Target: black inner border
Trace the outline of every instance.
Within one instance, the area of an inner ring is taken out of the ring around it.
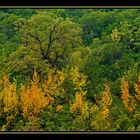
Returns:
[[[138,0],[0,0],[0,7],[3,6],[74,6],[72,7],[77,6],[140,6],[139,3],[140,1]]]

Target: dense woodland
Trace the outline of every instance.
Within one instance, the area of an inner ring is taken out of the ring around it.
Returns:
[[[0,9],[0,131],[140,131],[140,9]]]

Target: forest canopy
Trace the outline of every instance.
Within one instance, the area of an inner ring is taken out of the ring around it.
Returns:
[[[118,9],[0,9],[0,131],[139,131],[140,129],[140,77],[140,9],[123,9]]]

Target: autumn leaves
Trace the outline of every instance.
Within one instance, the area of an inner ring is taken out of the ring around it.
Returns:
[[[123,78],[120,80],[122,81],[121,88],[122,95],[121,98],[126,110],[128,111],[126,112],[133,112],[136,108],[136,107],[138,104],[138,102],[140,98],[140,90],[139,86],[140,80],[140,75],[138,78],[138,83],[134,83],[134,87],[135,93],[133,96],[129,91],[129,87],[130,88],[128,81],[127,81]]]
[[[8,76],[4,76],[0,83],[0,117],[5,120],[1,127],[1,131],[6,131],[15,120],[19,117],[26,122],[31,120],[35,120],[39,118],[42,111],[49,109],[54,109],[58,112],[65,111],[65,104],[64,102],[60,104],[60,100],[64,100],[64,97],[66,93],[65,89],[63,86],[64,82],[69,79],[71,81],[72,87],[70,88],[74,88],[73,98],[68,99],[70,100],[68,104],[69,108],[69,112],[71,115],[72,122],[76,123],[78,122],[80,129],[84,130],[83,121],[87,122],[91,130],[96,130],[100,131],[105,130],[111,130],[112,124],[111,113],[111,109],[113,105],[113,100],[110,88],[111,87],[107,84],[104,85],[104,89],[101,93],[99,97],[95,99],[97,104],[94,103],[92,104],[88,101],[87,96],[86,86],[89,81],[88,80],[87,76],[80,72],[78,68],[71,68],[68,76],[64,70],[56,72],[52,70],[48,72],[46,78],[41,79],[38,74],[36,68],[34,71],[32,80],[27,84],[18,86],[16,81],[10,83]],[[129,92],[129,84],[123,77],[121,80],[121,99],[123,104],[125,108],[128,113],[134,112],[140,98],[140,91],[139,86],[140,78],[138,79],[138,83],[134,83],[135,95],[131,95]]]
[[[0,113],[1,117],[5,117],[6,119],[6,123],[3,125],[2,130],[5,130],[14,119],[18,115],[22,116],[26,121],[32,120],[31,119],[39,117],[40,112],[42,112],[46,107],[51,106],[54,101],[54,94],[58,94],[59,90],[59,86],[63,83],[64,79],[64,76],[62,72],[57,72],[53,77],[51,73],[48,73],[47,80],[46,79],[42,82],[42,86],[39,86],[39,78],[36,70],[34,70],[33,79],[30,83],[29,85],[22,85],[18,90],[16,83],[12,83],[12,85],[9,81],[8,76],[4,76],[3,78],[3,82],[1,79],[1,87],[0,92],[1,90],[0,97],[0,104],[1,108]]]

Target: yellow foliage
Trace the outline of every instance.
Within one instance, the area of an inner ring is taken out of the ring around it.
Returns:
[[[112,40],[116,42],[119,42],[121,38],[120,37],[119,33],[117,29],[115,29],[112,31],[111,38]]]
[[[99,100],[95,100],[97,101],[99,106],[95,105],[92,106],[90,111],[91,115],[94,115],[94,119],[92,120],[91,121],[90,125],[92,128],[92,130],[100,131],[109,130],[111,126],[110,117],[109,119],[110,113],[110,107],[112,104],[112,99],[109,85],[107,84],[105,84],[105,88],[101,95],[101,99]]]
[[[109,109],[106,107],[104,107],[100,113],[103,118],[108,118],[109,116]]]
[[[121,98],[123,103],[125,107],[128,112],[132,112],[135,108],[136,104],[134,97],[129,93],[129,85],[127,81],[123,78],[121,80],[121,90],[122,94]]]
[[[58,77],[58,84],[60,85],[64,82],[65,78],[64,72],[62,71],[58,71],[56,76]]]
[[[58,112],[63,110],[63,105],[59,105],[56,107],[56,111],[58,111]]]
[[[140,80],[140,76],[139,74],[138,80],[138,84],[136,83],[134,83],[134,88],[136,93],[135,97],[140,101],[140,90],[139,86]]]
[[[1,79],[0,80],[0,118],[2,116],[3,110],[3,98],[2,85],[3,83]]]
[[[135,91],[137,94],[138,99],[140,100],[140,94],[139,85],[135,83],[134,85]]]
[[[78,68],[77,67],[73,68],[73,66],[70,70],[70,78],[72,82],[72,83],[77,90],[78,90],[75,95],[75,99],[73,103],[74,104],[70,104],[70,112],[75,116],[79,117],[81,119],[86,119],[89,115],[88,110],[88,106],[87,102],[84,101],[83,98],[86,94],[86,91],[83,91],[83,87],[85,87],[87,83],[87,76],[82,73],[80,73]]]
[[[44,81],[42,84],[43,90],[45,94],[46,99],[48,100],[49,104],[51,104],[56,100],[54,99],[60,95],[62,95],[63,92],[61,91],[60,93],[60,87],[64,81],[65,80],[65,76],[63,71],[59,71],[55,74],[54,74],[51,72],[50,71],[47,75],[47,78],[49,79],[45,80]]]
[[[38,84],[39,81],[37,71],[35,67],[33,75],[33,84]]]
[[[4,107],[3,109],[5,113],[7,113],[10,117],[11,115],[13,116],[17,115],[18,111],[18,102],[19,104],[18,100],[18,97],[16,91],[17,93],[16,88],[17,87],[15,82],[13,85],[11,85],[7,76],[5,76],[3,77],[4,83],[4,92],[3,101]]]
[[[63,93],[61,86],[65,79],[65,76],[63,71],[57,71],[57,73],[52,72],[48,73],[47,78],[47,80],[44,80],[42,83],[41,88],[39,85],[39,79],[38,74],[36,69],[35,68],[33,75],[33,80],[32,80],[30,85],[24,85],[19,89],[18,96],[17,95],[17,86],[15,82],[12,85],[9,81],[8,76],[4,76],[3,78],[3,82],[1,79],[0,82],[0,116],[2,116],[4,112],[7,116],[6,117],[6,124],[3,125],[2,130],[5,130],[14,119],[18,112],[19,107],[21,108],[22,112],[22,114],[21,114],[24,118],[26,120],[32,120],[32,118],[37,118],[39,115],[41,111],[47,107],[50,107],[48,106],[58,98],[55,98]],[[58,105],[56,108],[56,111],[61,111],[63,110],[63,106],[62,105]],[[19,101],[20,99],[20,103]]]
[[[73,66],[70,71],[70,74],[72,82],[76,89],[81,90],[83,86],[84,87],[85,87],[87,83],[87,76],[82,73],[80,73],[78,67],[73,68]]]
[[[75,98],[74,103],[70,105],[70,109],[71,113],[77,116],[79,115],[82,119],[86,119],[89,115],[88,110],[87,102],[83,101],[83,96],[84,96],[82,92],[77,92],[75,96]]]
[[[7,129],[7,124],[4,124],[0,129],[0,131],[6,131]]]
[[[0,116],[6,115],[6,125],[5,123],[1,129],[3,131],[8,127],[11,122],[13,122],[16,116],[19,112],[18,110],[19,104],[17,93],[16,87],[17,88],[16,82],[15,81],[12,85],[9,81],[8,76],[5,75],[1,81],[0,97]]]
[[[3,95],[1,91],[0,93],[0,118],[2,116],[3,112]]]
[[[101,107],[101,111],[100,112],[101,116],[103,116],[106,120],[109,116],[109,110],[112,103],[111,92],[110,94],[110,89],[109,85],[105,84],[105,89],[102,93],[102,96],[100,101],[99,102],[99,103]]]
[[[34,117],[38,117],[41,111],[43,111],[43,109],[50,106],[55,101],[55,97],[59,95],[60,94],[59,92],[60,86],[63,82],[65,79],[64,73],[62,71],[58,71],[55,75],[53,72],[49,72],[47,75],[47,80],[44,80],[42,83],[42,87],[43,88],[39,87],[39,81],[36,69],[34,71],[33,80],[31,84],[31,87],[28,86],[28,87],[23,86],[21,89],[21,98],[22,114],[24,118],[28,120]],[[63,108],[59,107],[56,109],[59,111]]]
[[[24,118],[28,120],[32,118],[33,117],[38,117],[41,111],[43,111],[43,110],[48,104],[47,100],[46,99],[43,95],[42,93],[42,89],[39,87],[37,81],[38,83],[38,78],[36,72],[35,70],[33,78],[34,79],[32,83],[31,87],[27,87],[23,86],[21,90],[21,102],[22,112],[23,112],[22,114]]]
[[[105,85],[105,89],[102,93],[101,102],[105,105],[103,106],[107,106],[107,107],[111,105],[112,104],[112,100],[111,96],[110,89],[109,85]]]
[[[43,89],[44,89],[46,94],[53,95],[55,94],[53,93],[58,93],[58,85],[56,77],[53,77],[51,73],[48,73],[47,75],[48,79],[45,81],[44,81],[43,85]]]

